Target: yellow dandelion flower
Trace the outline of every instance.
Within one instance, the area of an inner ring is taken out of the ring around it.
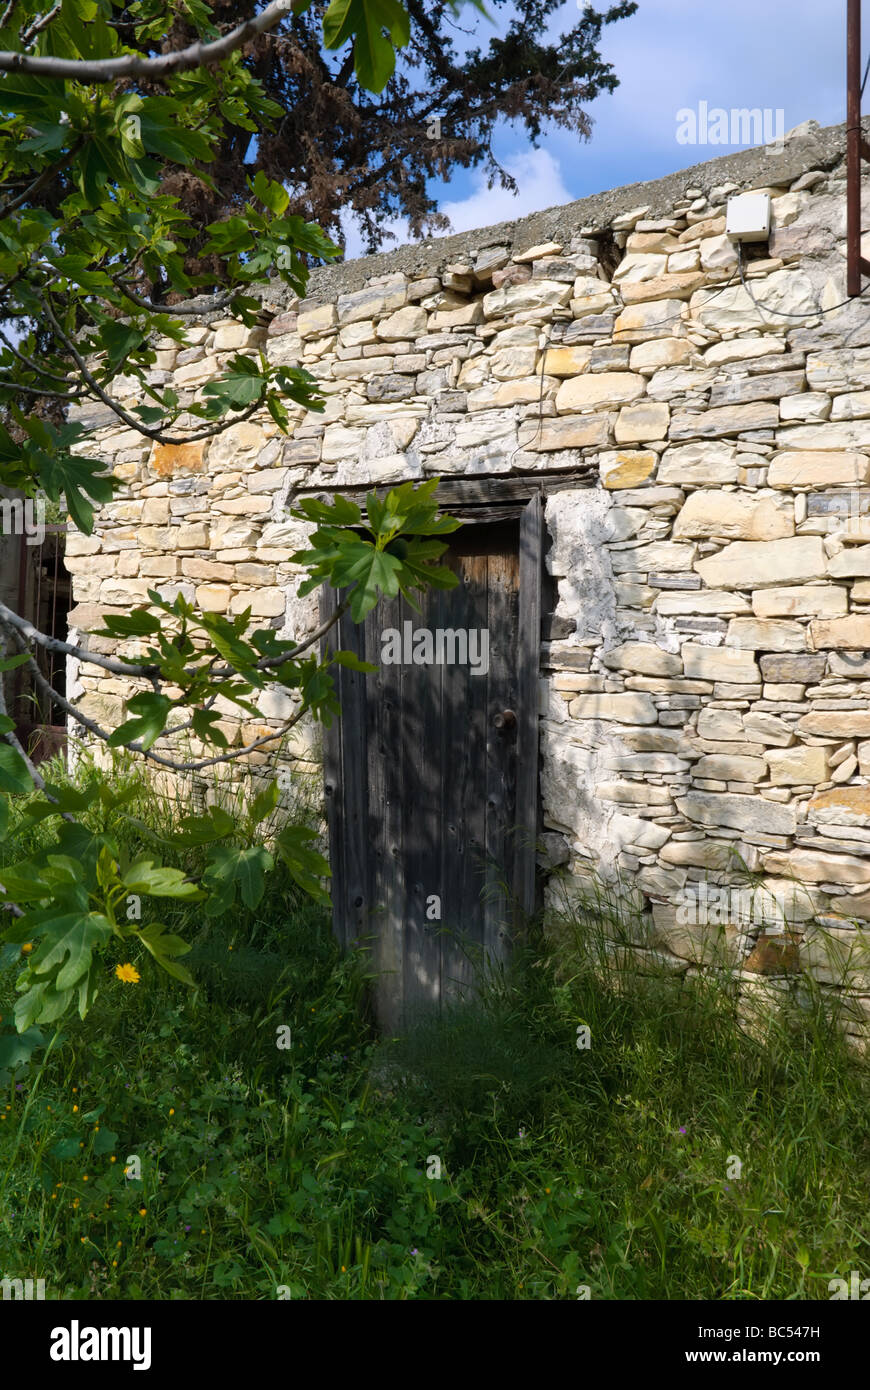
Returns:
[[[87,1174],[86,1174],[84,1175],[83,1176],[83,1181],[85,1181],[85,1182],[89,1180]]]
[[[143,1207],[139,1211],[140,1216],[144,1216],[146,1215],[147,1209]]]
[[[113,1260],[112,1263],[112,1267],[117,1267],[118,1262],[116,1261],[118,1260]]]
[[[79,1108],[78,1104],[74,1104],[72,1108],[74,1113],[78,1112]]]
[[[109,1158],[111,1163],[115,1163],[117,1160],[115,1155],[113,1155]]]
[[[116,977],[120,980],[129,983],[136,983],[140,982],[140,974],[132,964],[128,963],[116,966],[115,971]]]
[[[174,1108],[170,1108],[168,1112],[170,1116],[174,1115],[175,1112]]]
[[[33,943],[30,942],[22,944],[21,949],[21,954],[29,954],[33,949]]]

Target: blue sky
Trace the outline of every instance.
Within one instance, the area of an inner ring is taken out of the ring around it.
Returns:
[[[845,120],[845,58],[846,0],[640,0],[638,14],[604,29],[602,51],[622,81],[614,94],[600,97],[588,107],[595,121],[590,143],[583,143],[561,129],[543,135],[538,150],[531,149],[521,130],[504,123],[494,141],[495,153],[519,182],[518,196],[498,188],[487,189],[484,177],[475,171],[460,171],[450,184],[432,184],[432,191],[457,232],[510,219],[606,189],[661,176],[744,146],[678,144],[676,112],[706,101],[709,107],[782,109],[785,131],[811,118],[826,126]],[[864,50],[870,53],[870,3],[864,3]],[[576,0],[567,0],[562,29],[572,20]],[[349,235],[347,256],[360,255],[358,238]],[[399,243],[408,239],[403,227],[395,226]],[[608,0],[596,0],[598,9],[606,8]]]

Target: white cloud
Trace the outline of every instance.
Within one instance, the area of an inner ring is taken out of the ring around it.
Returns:
[[[450,231],[457,233],[484,227],[503,221],[516,219],[572,200],[572,195],[565,184],[558,160],[544,148],[518,152],[501,162],[518,183],[517,193],[498,185],[488,188],[485,173],[477,170],[472,177],[473,191],[465,198],[441,202],[440,209],[450,220]],[[346,239],[346,260],[354,259],[364,254],[363,241],[351,215],[342,221]],[[382,249],[386,251],[411,241],[404,219],[387,219],[383,225],[395,234],[397,240],[385,242]],[[449,231],[438,235],[450,235]]]
[[[497,185],[488,189],[485,175],[481,171],[475,175],[475,189],[467,198],[443,202],[440,210],[448,216],[455,232],[481,228],[503,221],[516,219],[572,200],[572,195],[564,183],[559,162],[548,150],[542,148],[520,152],[503,162],[506,169],[516,180],[519,187],[516,194]]]

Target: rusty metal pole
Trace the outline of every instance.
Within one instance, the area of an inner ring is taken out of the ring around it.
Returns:
[[[847,67],[847,293],[850,298],[861,294],[861,145],[861,0],[848,0]]]

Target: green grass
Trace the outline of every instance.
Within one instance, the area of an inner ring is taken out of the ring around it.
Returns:
[[[368,1019],[365,956],[339,957],[323,910],[309,905],[278,870],[257,913],[237,912],[205,927],[193,906],[172,905],[171,918],[197,946],[189,959],[200,988],[188,991],[139,960],[142,983],[128,986],[111,976],[87,1020],[68,1023],[52,1047],[0,1079],[0,1275],[46,1279],[48,1298],[183,1299],[326,1299],[574,1299],[582,1286],[604,1299],[828,1299],[828,1279],[870,1272],[865,1212],[868,1168],[868,1074],[818,1000],[783,1012],[749,1035],[738,1026],[731,992],[719,982],[609,973],[602,966],[600,919],[594,914],[562,923],[557,940],[537,940],[504,972],[485,980],[478,1002],[419,1023],[404,1039],[379,1043]],[[9,1020],[15,969],[0,974],[0,1015]],[[143,795],[137,813],[157,824],[172,810]],[[123,1167],[136,1154],[142,1179],[126,1180]],[[577,1048],[577,1028],[590,1028],[591,1047]],[[291,1029],[292,1048],[277,1047],[278,1029]]]

